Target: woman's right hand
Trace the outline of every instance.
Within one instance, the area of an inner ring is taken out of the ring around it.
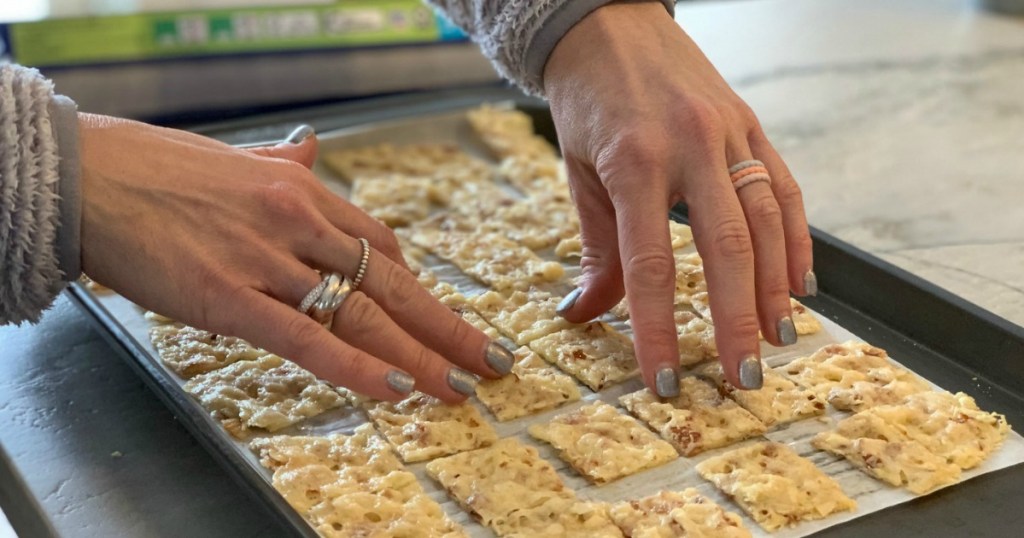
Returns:
[[[80,119],[82,174],[82,260],[85,273],[141,306],[193,326],[246,339],[253,344],[290,359],[332,383],[378,399],[397,400],[414,388],[449,402],[460,401],[473,392],[473,379],[466,371],[492,379],[511,370],[513,356],[432,297],[408,270],[392,231],[351,204],[329,192],[308,169],[315,158],[317,144],[311,130],[273,148],[243,150],[197,135],[109,117],[81,114]],[[352,280],[362,255],[359,237],[367,238],[372,248],[364,281],[336,311],[332,332],[296,310],[297,304],[322,280],[318,271],[342,273]]]

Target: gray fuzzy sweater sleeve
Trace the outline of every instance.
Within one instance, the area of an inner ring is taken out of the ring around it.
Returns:
[[[467,32],[480,46],[485,55],[491,60],[501,75],[517,84],[530,94],[543,96],[543,70],[549,56],[560,39],[579,21],[596,9],[612,2],[612,0],[427,0],[443,10],[453,22]],[[674,13],[675,0],[661,0],[670,13]]]
[[[52,83],[40,75],[38,71],[11,64],[1,64],[0,69],[0,324],[35,322],[69,280],[77,278],[81,272],[79,242],[80,199],[78,189],[79,166],[77,156],[77,108],[71,100],[55,94]]]

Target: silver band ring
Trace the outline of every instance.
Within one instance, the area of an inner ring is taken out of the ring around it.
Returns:
[[[328,279],[325,277],[304,297],[297,309],[301,314],[307,314],[314,304],[320,297],[327,285]]]
[[[335,314],[354,289],[345,277],[337,273],[331,273],[323,280],[326,284],[322,292],[308,313],[314,320],[323,325],[329,330],[332,328]]]
[[[360,242],[362,249],[362,253],[359,265],[355,277],[352,282],[352,291],[356,290],[359,286],[364,278],[370,254],[370,246],[368,240],[364,238],[359,238],[358,241]]]

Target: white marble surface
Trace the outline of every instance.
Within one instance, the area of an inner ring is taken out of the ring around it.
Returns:
[[[677,17],[753,109],[804,189],[810,223],[934,282],[1018,324],[1024,323],[1024,19],[990,14],[979,9],[974,2],[959,0],[747,0],[681,6]]]

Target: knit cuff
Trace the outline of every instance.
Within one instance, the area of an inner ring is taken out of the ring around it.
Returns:
[[[561,3],[545,20],[529,44],[525,54],[525,72],[520,83],[526,91],[539,96],[543,96],[543,74],[547,61],[557,44],[568,31],[585,17],[597,9],[612,2],[614,0],[572,0]],[[674,17],[675,0],[661,0],[672,17]]]

